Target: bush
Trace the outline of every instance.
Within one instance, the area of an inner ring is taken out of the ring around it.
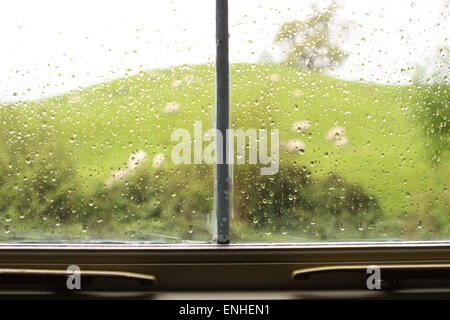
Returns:
[[[257,166],[244,166],[236,168],[236,187],[234,204],[239,218],[245,220],[255,228],[260,228],[269,232],[279,230],[283,233],[288,230],[292,233],[303,236],[324,239],[360,237],[367,236],[375,225],[382,217],[381,211],[375,198],[364,191],[361,186],[349,183],[336,175],[332,174],[324,178],[314,180],[307,168],[286,163],[281,165],[278,174],[274,176],[265,176],[259,175]]]
[[[433,85],[424,86],[424,87],[417,96],[420,98],[416,101],[417,107],[415,111],[417,117],[421,122],[426,136],[430,138],[432,147],[432,158],[434,161],[438,161],[443,152],[448,150],[450,146],[450,129],[449,125],[450,121],[450,110],[449,106],[450,96],[450,86],[446,84],[435,84]]]

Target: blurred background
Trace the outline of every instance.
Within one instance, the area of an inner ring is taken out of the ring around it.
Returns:
[[[449,182],[449,35],[450,3],[446,1],[289,1],[238,1],[230,0],[230,36],[232,128],[280,129],[280,172],[273,176],[261,176],[256,165],[234,165],[232,242],[261,242],[428,240],[442,240],[450,237]],[[184,128],[193,133],[193,121],[201,121],[204,130],[214,127],[215,1],[25,1],[4,2],[0,6],[0,39],[2,46],[0,65],[0,225],[1,241],[130,241],[173,242],[212,241],[215,230],[213,210],[214,167],[210,165],[174,165],[169,157],[174,144],[169,137],[176,128]]]

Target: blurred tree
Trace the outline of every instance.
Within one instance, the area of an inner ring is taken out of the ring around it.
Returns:
[[[425,84],[429,85],[434,84],[449,84],[450,68],[450,47],[439,47],[427,58],[426,58],[422,64],[415,67],[415,72],[413,76],[415,84]]]
[[[296,20],[283,24],[277,33],[274,41],[276,45],[284,46],[288,49],[285,50],[286,54],[283,58],[281,62],[291,65],[296,65],[311,70],[321,70],[336,66],[342,63],[348,55],[336,45],[332,43],[332,31],[329,26],[332,24],[339,30],[338,35],[343,35],[347,29],[347,24],[343,23],[339,24],[333,21],[336,13],[336,4],[332,3],[326,8],[321,10],[315,5],[312,6],[312,13],[303,21]]]
[[[416,72],[414,81],[419,90],[417,97],[417,107],[415,111],[418,119],[422,122],[425,135],[431,138],[432,153],[431,154],[433,160],[440,163],[442,152],[447,152],[450,148],[450,110],[449,106],[450,96],[450,86],[449,82],[450,66],[450,48],[443,48],[437,50],[438,54],[433,54],[430,60],[423,65],[416,67]]]

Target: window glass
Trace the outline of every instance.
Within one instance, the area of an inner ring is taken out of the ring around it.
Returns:
[[[176,143],[171,136],[178,128],[193,134],[195,121],[205,129],[213,127],[215,34],[214,3],[206,0],[186,1],[79,1],[4,1],[0,5],[0,41],[2,45],[0,67],[0,241],[152,241],[157,242],[210,241],[214,227],[211,217],[213,206],[213,167],[210,163],[194,166],[173,163],[170,153]]]
[[[450,10],[448,1],[341,1],[331,2],[297,1],[240,1],[230,0],[230,34],[232,118],[234,162],[232,242],[274,241],[278,242],[400,240],[444,240],[450,238],[449,151],[449,100]]]

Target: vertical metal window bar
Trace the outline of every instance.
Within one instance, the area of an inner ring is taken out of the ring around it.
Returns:
[[[227,159],[227,153],[228,141],[227,130],[229,127],[229,58],[228,35],[228,0],[216,0],[216,111],[215,109],[216,117],[216,129],[222,133],[223,140],[220,144],[220,139],[216,139],[216,162],[215,189],[215,194],[217,221],[217,232],[218,238],[217,240],[219,244],[228,244],[230,240],[230,178],[229,167]]]

